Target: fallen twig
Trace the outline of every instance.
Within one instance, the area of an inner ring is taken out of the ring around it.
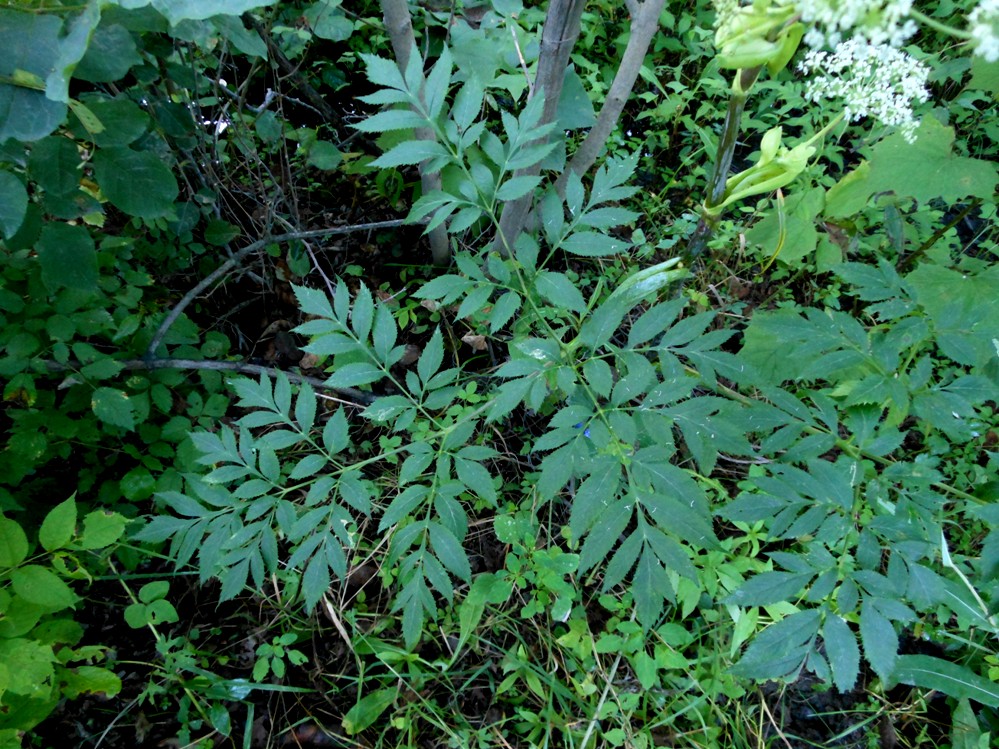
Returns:
[[[329,387],[323,380],[275,368],[241,362],[163,358],[155,359],[144,358],[138,359],[114,360],[127,370],[147,370],[168,369],[191,370],[231,371],[243,374],[265,375],[272,378],[276,377],[279,372],[285,375],[289,381],[300,384],[307,383],[316,389],[335,393],[343,398],[342,402],[361,407],[369,405],[377,399],[377,395],[351,388]],[[81,363],[63,363],[47,360],[43,362],[50,372],[65,372],[74,371],[82,367]]]

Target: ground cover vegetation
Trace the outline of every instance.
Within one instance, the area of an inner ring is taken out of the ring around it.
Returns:
[[[444,1],[28,0],[0,4],[0,373],[4,382],[0,463],[0,746],[353,747],[990,747],[999,733],[999,314],[996,213],[999,74],[999,7],[993,0],[925,3],[884,0],[654,0]]]

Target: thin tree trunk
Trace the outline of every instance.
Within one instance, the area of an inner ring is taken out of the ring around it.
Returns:
[[[410,56],[416,49],[415,36],[407,0],[381,0],[384,22],[392,44],[397,64],[404,71],[407,66]],[[446,229],[443,225],[428,233],[433,260],[436,265],[446,265],[450,260],[450,249]],[[422,191],[425,195],[442,188],[441,172],[428,173],[425,169],[425,164],[420,164],[420,171]],[[437,140],[434,132],[428,128],[420,128],[415,131],[415,138],[422,140]]]
[[[544,91],[545,103],[541,124],[552,122],[555,118],[570,54],[581,29],[580,23],[586,0],[551,0],[544,25],[537,72],[530,96],[535,96]],[[531,207],[533,195],[529,194],[519,199],[505,204],[503,210],[494,248],[505,256],[513,246],[514,241],[523,228]],[[518,176],[533,176],[540,173],[540,164],[517,172]]]
[[[556,183],[557,190],[562,194],[570,171],[582,176],[590,169],[605,146],[607,140],[617,124],[621,114],[635,84],[652,39],[659,27],[658,20],[667,0],[645,0],[639,4],[631,0],[627,5],[632,14],[629,40],[618,69],[596,122]]]

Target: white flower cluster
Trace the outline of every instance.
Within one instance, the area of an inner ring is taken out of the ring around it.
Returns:
[[[912,0],[798,0],[797,4],[802,20],[812,25],[804,38],[806,44],[813,49],[819,49],[827,45],[834,48],[841,42],[844,32],[850,32],[853,38],[861,37],[872,45],[886,44],[898,48],[917,31],[916,23],[908,17],[912,7]]]
[[[988,62],[994,62],[999,61],[999,0],[982,0],[968,17],[968,22],[975,54],[980,56]]]
[[[806,97],[816,102],[822,99],[841,99],[845,106],[845,116],[852,122],[868,116],[874,117],[885,125],[898,127],[908,142],[913,142],[918,124],[913,115],[912,101],[926,102],[930,96],[926,88],[929,68],[905,53],[887,44],[872,44],[861,38],[854,38],[839,44],[833,53],[813,50],[807,53],[799,68],[804,73],[817,73],[806,85]]]

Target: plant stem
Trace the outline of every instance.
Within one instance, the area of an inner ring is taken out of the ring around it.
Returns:
[[[705,208],[709,208],[722,202],[740,131],[740,123],[747,99],[749,90],[762,70],[762,65],[752,68],[738,70],[732,86],[732,90],[715,157]],[[683,253],[684,263],[688,265],[699,257],[704,251],[717,223],[717,217],[710,216],[707,211],[703,211],[700,220]]]

